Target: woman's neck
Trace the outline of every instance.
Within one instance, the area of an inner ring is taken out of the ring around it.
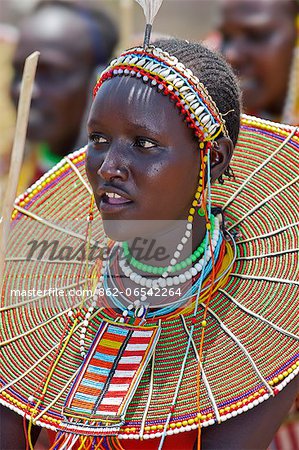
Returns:
[[[178,221],[163,224],[168,226],[166,231],[161,222],[161,228],[151,234],[149,233],[136,237],[128,242],[129,254],[142,264],[150,265],[156,267],[165,266],[166,268],[177,251],[178,244],[181,244],[180,249],[180,255],[178,259],[178,262],[182,261],[189,257],[200,245],[204,240],[206,232],[206,222],[205,218],[197,215],[194,218],[192,229],[190,233],[190,237],[185,237],[186,227],[186,221]]]

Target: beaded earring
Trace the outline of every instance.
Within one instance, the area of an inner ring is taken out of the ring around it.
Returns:
[[[207,237],[209,241],[209,251],[211,255],[212,264],[211,281],[209,296],[205,304],[205,307],[201,324],[201,337],[199,351],[199,358],[197,370],[197,408],[200,412],[201,389],[200,391],[201,377],[201,368],[203,356],[203,348],[206,328],[207,326],[207,315],[210,301],[212,297],[215,279],[215,267],[214,250],[212,245],[211,226],[211,216],[212,212],[211,201],[211,169],[210,152],[214,143],[208,142],[205,155],[202,159],[206,165],[206,188],[205,192],[206,194],[203,198],[203,211],[205,212],[206,222]],[[199,425],[198,429],[197,450],[200,450],[201,446],[201,428]],[[195,324],[198,305],[198,297],[194,310],[194,326]]]
[[[165,278],[173,271],[173,267],[177,264],[178,259],[180,256],[184,246],[192,235],[193,223],[196,210],[199,211],[201,207],[201,205],[198,209],[199,204],[202,205],[202,199],[204,191],[205,181],[205,175],[206,169],[205,169],[207,158],[205,151],[205,144],[201,141],[200,146],[201,164],[201,169],[200,169],[198,186],[194,196],[194,199],[188,213],[186,229],[185,233],[177,247],[172,259],[171,260],[166,272],[161,277]],[[199,215],[204,215],[204,213],[199,213]],[[210,144],[208,142],[207,146]]]

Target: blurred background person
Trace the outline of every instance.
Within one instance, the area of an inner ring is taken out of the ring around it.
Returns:
[[[245,112],[268,119],[293,124],[299,124],[299,44],[298,40],[299,28],[298,14],[299,10],[299,1],[292,0],[221,0],[221,6],[220,45],[222,53],[233,68],[240,80],[241,89],[243,94],[243,106]]]
[[[88,102],[91,97],[91,87],[96,76],[95,71],[100,70],[106,65],[111,58],[115,47],[118,41],[118,32],[114,23],[108,15],[100,10],[87,5],[83,2],[75,2],[64,0],[46,0],[37,4],[29,15],[22,20],[19,29],[19,37],[13,60],[13,76],[11,86],[11,97],[16,107],[19,98],[22,74],[25,58],[36,49],[41,52],[34,86],[27,134],[28,142],[25,159],[20,180],[19,190],[22,191],[60,160],[65,155],[86,143],[80,134],[84,117]]]

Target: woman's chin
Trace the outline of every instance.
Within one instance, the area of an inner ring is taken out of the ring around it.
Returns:
[[[185,227],[186,221],[162,220],[108,220],[102,217],[104,230],[107,236],[111,239],[115,241],[121,242],[134,240],[137,238],[142,238],[146,239],[158,237],[175,229],[181,230],[177,237],[180,239]]]
[[[105,233],[110,239],[114,241],[121,242],[128,241],[138,236],[142,235],[142,226],[138,225],[138,221],[120,220],[103,220],[103,226]]]

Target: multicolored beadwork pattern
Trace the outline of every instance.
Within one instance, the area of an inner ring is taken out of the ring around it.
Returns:
[[[192,128],[197,136],[204,142],[215,139],[221,133],[228,135],[225,125],[225,121],[206,89],[196,76],[173,56],[162,50],[153,46],[149,46],[146,51],[140,47],[126,52],[111,62],[110,66],[103,72],[94,90],[94,97],[104,82],[116,76],[128,76],[140,78],[144,82],[166,95],[174,102],[184,116],[188,127]]]
[[[199,305],[192,345],[187,359],[186,368],[172,418],[167,430],[168,434],[186,431],[229,419],[250,409],[282,390],[299,373],[298,274],[298,166],[299,132],[293,128],[245,116],[232,165],[237,179],[220,186],[213,186],[213,205],[224,206],[228,229],[236,236],[236,261],[226,283],[211,300],[208,311],[203,359],[204,376],[201,380],[201,411],[197,410],[195,395],[197,363],[196,350],[199,346],[204,305]],[[63,406],[83,360],[80,351],[80,337],[92,299],[86,297],[83,310],[79,308],[82,298],[68,295],[68,287],[85,285],[93,289],[93,262],[85,264],[75,259],[62,263],[50,257],[51,249],[39,260],[26,261],[28,235],[41,239],[61,239],[69,246],[83,244],[88,224],[90,192],[84,170],[85,148],[64,160],[16,201],[12,224],[13,228],[6,264],[6,277],[1,299],[0,319],[2,363],[0,397],[2,403],[46,427],[63,430]],[[147,366],[127,410],[125,420],[119,431],[118,438],[148,438],[161,436],[172,398],[175,391],[193,315],[187,311],[182,315],[174,313],[172,317],[161,319],[161,334],[155,349],[154,366]],[[116,318],[105,309],[91,311],[88,328],[84,332],[86,347],[91,345],[103,321],[112,321]],[[11,289],[31,289],[37,286],[45,289],[56,286],[66,292],[64,297],[50,296],[21,297],[12,301]],[[95,212],[92,239],[101,243],[104,238],[99,212]],[[45,380],[54,366],[47,389],[43,394]],[[70,339],[65,341],[72,326],[74,330]]]
[[[110,323],[103,321],[85,359],[67,398],[63,413],[68,420],[64,424],[68,431],[80,429],[82,434],[86,431],[95,435],[108,434],[116,434],[120,426],[124,423],[126,410],[155,348],[156,343],[159,337],[159,327],[142,327]],[[94,422],[94,426],[85,424],[87,419]]]

